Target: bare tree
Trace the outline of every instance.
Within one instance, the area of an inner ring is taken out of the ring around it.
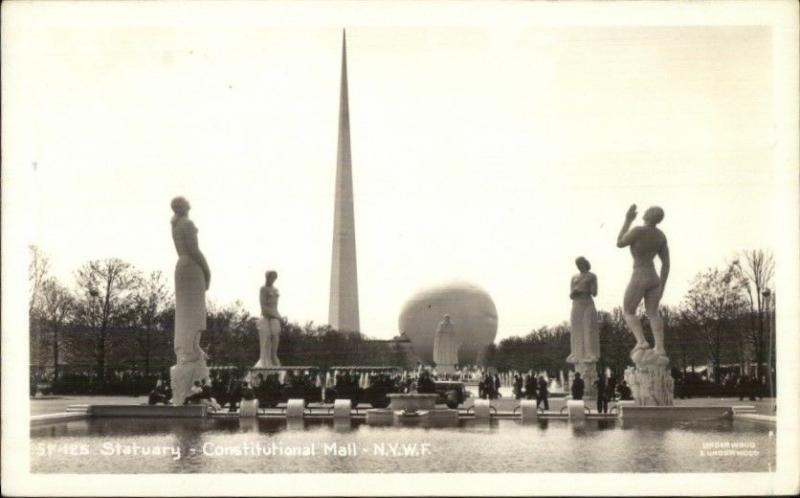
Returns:
[[[44,283],[48,278],[50,265],[48,257],[35,245],[29,245],[31,259],[28,268],[28,276],[31,287],[31,293],[29,303],[29,313],[32,317],[41,303],[41,290]]]
[[[160,271],[154,271],[149,274],[147,278],[142,280],[141,284],[134,296],[135,319],[138,330],[135,338],[144,356],[145,370],[145,375],[149,375],[151,363],[151,355],[154,347],[153,334],[164,321],[160,319],[172,300],[172,296]]]
[[[54,374],[53,381],[58,380],[59,372],[59,354],[61,346],[60,333],[69,322],[73,313],[75,301],[74,298],[67,288],[62,285],[54,278],[49,278],[42,283],[40,292],[42,297],[41,314],[42,321],[49,327],[52,335],[52,343],[51,343]]]
[[[743,252],[741,256],[744,261],[744,265],[739,265],[742,276],[746,284],[746,292],[750,308],[750,333],[748,338],[753,350],[753,359],[756,364],[756,377],[760,376],[765,362],[765,330],[769,328],[766,322],[769,318],[766,314],[768,310],[764,292],[770,288],[774,274],[774,258],[771,252],[758,249]]]
[[[49,260],[45,254],[35,245],[29,245],[30,259],[28,267],[28,278],[30,287],[29,306],[29,333],[31,360],[31,364],[35,363],[40,364],[44,355],[45,345],[45,338],[42,328],[42,285],[47,280],[49,272]]]
[[[111,328],[120,326],[130,319],[134,305],[133,296],[141,278],[136,270],[128,263],[119,259],[113,258],[104,260],[94,260],[85,264],[77,270],[76,279],[81,297],[76,315],[92,334],[94,339],[96,364],[99,382],[103,382],[104,378],[109,332]]]
[[[742,281],[738,276],[737,264],[731,262],[723,272],[715,267],[697,275],[683,302],[682,311],[683,318],[700,332],[705,340],[709,357],[715,367],[714,381],[720,383],[719,373],[724,353],[730,353],[729,345],[736,342],[734,337],[736,321],[740,319],[746,307]]]

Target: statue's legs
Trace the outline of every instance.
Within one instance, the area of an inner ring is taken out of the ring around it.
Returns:
[[[280,360],[278,358],[277,354],[280,338],[280,329],[281,331],[280,321],[276,319],[269,319],[269,331],[270,339],[269,348],[270,360],[273,366],[281,366]]]
[[[623,317],[628,327],[634,335],[637,342],[633,350],[646,349],[651,347],[645,338],[643,328],[640,320],[636,315],[636,310],[639,304],[645,295],[646,290],[642,284],[642,279],[639,278],[635,270],[624,295],[623,310]]]
[[[657,287],[649,289],[645,295],[645,302],[646,312],[649,319],[655,342],[654,349],[655,353],[662,356],[666,356],[666,352],[664,346],[664,327],[663,320],[660,315],[658,310],[661,297],[661,285]]]
[[[269,320],[263,317],[259,321],[258,326],[260,351],[259,358],[255,368],[272,366],[270,357],[271,355],[271,334]]]
[[[599,326],[597,320],[597,311],[592,301],[583,312],[584,333],[583,337],[584,345],[583,344],[584,356],[583,361],[588,362],[594,362],[598,361],[600,356],[599,337]]]

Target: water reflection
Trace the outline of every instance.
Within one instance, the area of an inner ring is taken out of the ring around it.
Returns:
[[[238,425],[241,432],[245,433],[258,432],[259,428],[259,422],[257,418],[253,417],[240,417],[238,420]]]
[[[772,427],[734,424],[729,421],[703,421],[680,423],[658,423],[642,421],[587,420],[579,426],[562,419],[539,419],[536,424],[523,424],[519,420],[497,419],[490,421],[462,420],[449,427],[434,427],[428,424],[376,427],[359,420],[306,420],[302,427],[293,427],[281,418],[212,418],[208,419],[94,419],[31,429],[32,443],[31,467],[33,472],[68,473],[158,473],[181,472],[284,473],[309,472],[595,472],[710,472],[765,471],[775,468],[775,439],[768,436]],[[316,446],[317,454],[313,457],[204,455],[204,447],[222,449],[259,446],[284,448]],[[101,445],[107,442],[148,447],[163,446],[176,447],[182,454],[180,459],[127,455],[108,457],[99,455]],[[754,442],[760,458],[711,458],[699,456],[704,444],[729,441]],[[70,444],[78,441],[91,447],[90,456],[78,459],[65,455],[41,456],[34,451],[42,444]],[[398,459],[393,452],[415,445],[427,444],[431,455]],[[327,447],[345,448],[357,444],[357,455],[326,452]],[[385,451],[387,456],[377,454],[378,449]]]

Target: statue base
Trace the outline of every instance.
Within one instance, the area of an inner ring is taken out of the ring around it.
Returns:
[[[657,362],[639,363],[632,367],[625,369],[624,378],[631,390],[637,406],[673,406],[674,381],[671,376],[668,364],[664,364],[663,357],[660,357]]]
[[[191,393],[192,387],[195,381],[200,381],[204,378],[209,379],[211,373],[203,360],[177,364],[170,368],[170,382],[173,396],[172,401],[173,405],[183,405],[185,400]]]

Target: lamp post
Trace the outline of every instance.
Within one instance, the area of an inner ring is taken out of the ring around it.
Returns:
[[[766,288],[762,293],[764,300],[764,305],[766,312],[766,317],[768,336],[767,365],[767,381],[768,383],[770,396],[774,399],[775,398],[773,381],[772,378],[772,369],[773,333],[774,328],[772,325],[772,320],[770,314],[770,302],[772,295],[770,288]]]

